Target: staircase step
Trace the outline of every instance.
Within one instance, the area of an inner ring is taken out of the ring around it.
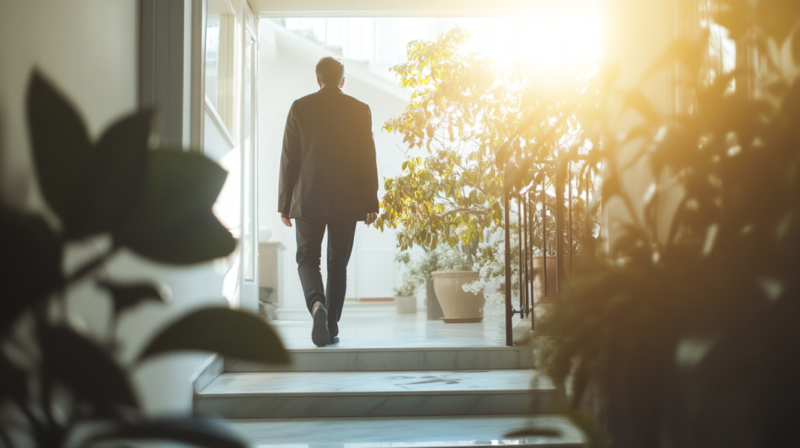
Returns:
[[[524,369],[534,367],[532,351],[523,347],[438,347],[416,348],[338,348],[332,346],[323,348],[290,350],[292,363],[285,366],[268,365],[225,359],[225,372],[264,372],[268,371],[305,372],[336,371],[403,371],[426,370],[487,370]]]
[[[581,432],[561,417],[512,415],[506,416],[413,417],[378,417],[356,418],[302,419],[242,419],[230,421],[231,427],[253,446],[264,448],[291,447],[328,447],[369,448],[377,447],[406,448],[427,448],[476,447],[500,445],[513,445],[519,447],[544,447],[577,448],[583,446],[584,440]],[[562,434],[556,437],[504,437],[507,432],[529,427],[556,429]]]
[[[545,413],[558,401],[558,392],[549,380],[532,370],[497,370],[493,371],[410,371],[388,372],[297,372],[223,373],[195,396],[195,410],[201,414],[219,415],[225,418],[275,418],[469,415]]]

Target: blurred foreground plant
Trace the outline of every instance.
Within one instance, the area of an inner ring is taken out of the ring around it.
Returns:
[[[144,302],[164,302],[163,294],[154,284],[119,282],[97,274],[123,247],[156,262],[177,265],[194,264],[229,255],[235,248],[235,241],[210,210],[225,180],[226,172],[204,156],[180,151],[148,150],[152,113],[144,112],[127,116],[109,127],[96,142],[91,142],[78,112],[41,74],[33,72],[27,95],[27,113],[36,171],[42,194],[57,219],[57,224],[38,215],[0,205],[0,391],[0,447],[75,447],[119,445],[125,441],[169,441],[204,447],[243,447],[247,445],[215,421],[183,417],[147,419],[127,375],[159,355],[188,351],[217,352],[226,356],[262,362],[287,362],[287,354],[275,332],[266,323],[251,314],[222,307],[194,310],[161,329],[128,366],[120,362],[116,327],[129,312]],[[70,327],[66,290],[87,278],[111,296],[111,340],[96,341]],[[111,247],[68,274],[61,269],[66,245],[102,235],[111,235]]]
[[[606,169],[602,189],[602,204],[629,216],[621,232],[611,235],[611,253],[593,260],[592,267],[572,282],[563,298],[536,330],[543,337],[542,365],[558,384],[569,387],[572,408],[595,411],[616,447],[767,447],[800,446],[800,300],[800,81],[796,76],[800,62],[799,4],[795,2],[720,0],[716,22],[729,29],[741,52],[754,47],[763,49],[764,61],[757,67],[742,67],[733,72],[709,76],[702,64],[708,53],[708,40],[679,40],[669,47],[660,64],[680,63],[683,71],[680,79],[692,105],[675,117],[661,117],[640,90],[618,92],[625,108],[639,111],[642,123],[620,138],[609,127],[608,87],[598,103],[582,113],[595,141],[593,150]],[[631,176],[654,179],[641,201],[623,187]],[[608,442],[596,435],[589,444],[604,447]],[[670,198],[679,198],[674,214],[668,206]],[[640,149],[632,157],[627,151],[632,147]],[[612,86],[612,76],[602,84]]]

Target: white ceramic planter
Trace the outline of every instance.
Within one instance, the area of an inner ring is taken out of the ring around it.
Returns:
[[[417,305],[416,296],[394,297],[396,308],[398,314],[412,314],[416,313],[417,309]]]
[[[473,271],[438,271],[432,273],[435,292],[444,313],[443,320],[447,323],[472,323],[481,322],[483,318],[483,309],[485,302],[484,293],[474,294],[463,290],[463,284],[478,280],[478,273]]]

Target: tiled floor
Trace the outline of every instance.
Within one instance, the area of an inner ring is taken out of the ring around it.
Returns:
[[[327,346],[331,349],[344,348],[426,347],[501,346],[505,344],[504,319],[503,311],[498,307],[486,307],[484,320],[480,323],[447,324],[440,320],[428,320],[425,310],[421,309],[415,314],[398,314],[393,303],[368,303],[346,302],[339,325],[340,343]],[[314,348],[310,338],[312,322],[309,313],[303,309],[295,311],[279,311],[279,320],[272,322],[279,332],[286,346],[291,349]]]

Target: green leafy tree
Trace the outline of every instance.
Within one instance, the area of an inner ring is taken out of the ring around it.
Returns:
[[[399,76],[401,85],[412,90],[410,103],[401,115],[386,122],[383,128],[388,132],[400,133],[411,152],[422,152],[422,156],[408,158],[402,165],[403,175],[385,179],[385,193],[381,204],[383,212],[375,224],[377,228],[398,228],[398,246],[404,250],[416,245],[432,248],[443,242],[456,246],[484,240],[484,230],[502,227],[503,171],[495,162],[498,149],[505,144],[514,152],[509,161],[519,165],[524,158],[553,161],[559,153],[581,143],[580,127],[575,117],[569,117],[552,136],[553,144],[537,145],[555,118],[560,116],[564,103],[557,102],[518,137],[513,137],[518,124],[530,114],[556,85],[556,79],[565,75],[521,64],[501,69],[491,60],[468,50],[468,32],[457,26],[434,41],[414,41],[408,44],[408,61],[391,69]],[[521,174],[521,180],[530,182],[537,173],[544,172],[548,181],[553,177],[553,166],[538,164]],[[575,75],[575,88],[582,84]]]

